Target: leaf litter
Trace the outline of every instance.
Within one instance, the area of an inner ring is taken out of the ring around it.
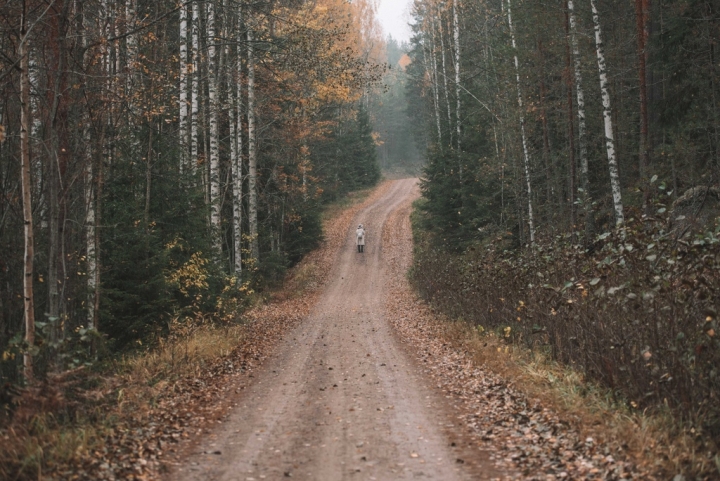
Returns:
[[[505,479],[550,480],[559,479],[630,480],[648,480],[657,479],[651,471],[634,463],[618,443],[602,443],[581,434],[581,426],[564,418],[562,414],[544,406],[541,400],[530,399],[513,382],[473,362],[471,354],[447,340],[448,321],[435,314],[430,306],[416,296],[409,284],[406,274],[412,263],[412,235],[409,217],[411,205],[394,212],[395,218],[388,219],[382,240],[389,278],[386,299],[386,312],[398,338],[416,358],[418,364],[447,398],[454,402],[460,430],[466,431],[475,441],[478,451],[488,451],[498,470],[508,473]]]

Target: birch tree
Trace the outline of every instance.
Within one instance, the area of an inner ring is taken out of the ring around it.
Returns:
[[[259,262],[258,216],[257,170],[256,134],[255,129],[256,116],[255,113],[255,65],[253,29],[248,25],[247,30],[247,74],[248,78],[247,93],[248,98],[247,105],[248,131],[248,205],[250,248],[250,253],[252,258],[255,263]]]
[[[33,365],[33,351],[35,343],[35,326],[33,285],[34,277],[34,249],[33,216],[31,201],[31,168],[29,130],[31,121],[30,116],[30,90],[29,71],[28,24],[27,18],[28,12],[28,4],[23,0],[20,24],[20,37],[18,49],[20,76],[20,100],[21,108],[20,131],[21,183],[24,227],[23,295],[24,303],[25,342],[26,346],[23,356],[24,376],[27,382],[32,381],[34,376]]]
[[[199,114],[200,72],[199,41],[200,32],[199,30],[200,14],[199,2],[192,2],[192,9],[192,74],[191,78],[192,82],[191,95],[191,135],[190,139],[191,145],[190,163],[189,168],[194,179],[199,159],[199,125],[198,118]]]
[[[573,62],[577,106],[578,132],[579,156],[581,181],[583,193],[582,195],[584,208],[587,215],[590,209],[589,173],[587,149],[586,118],[584,92],[582,82],[581,59],[578,40],[577,37],[578,33],[573,0],[568,0],[567,4],[568,10],[570,29],[570,34]]]
[[[597,11],[595,0],[590,0],[594,26],[596,50],[599,77],[603,108],[603,113],[605,140],[608,162],[616,225],[621,225],[624,221],[623,207],[620,182],[614,142],[614,137],[611,104],[610,94],[608,88],[608,84],[605,58],[602,39],[601,27],[598,10]]]
[[[215,26],[215,11],[214,4],[211,0],[207,4],[207,23],[208,49],[208,94],[209,120],[209,155],[210,213],[210,223],[213,234],[213,242],[218,255],[221,251],[222,247],[220,233],[221,222],[220,203],[220,176],[219,131],[219,113],[216,47],[217,40]]]
[[[530,244],[534,246],[535,236],[535,229],[533,215],[532,193],[530,173],[530,158],[527,138],[525,126],[525,117],[520,77],[519,64],[517,53],[517,47],[512,19],[511,6],[511,1],[507,0],[507,14],[509,29],[511,36],[511,43],[513,50],[517,92],[517,96],[520,120],[520,124],[524,163],[524,170],[527,189],[528,211],[528,223],[530,239]]]
[[[236,89],[233,108],[230,113],[230,129],[232,150],[231,154],[233,201],[233,236],[234,258],[234,270],[238,278],[242,273],[242,197],[243,193],[242,160],[243,156],[242,123],[243,114],[242,105],[243,94],[242,81],[243,72],[242,65],[242,47],[243,41],[242,28],[243,17],[242,6],[239,6],[237,16],[237,43],[236,66]]]
[[[179,142],[180,150],[179,169],[182,174],[188,167],[188,73],[188,30],[187,25],[188,9],[188,5],[183,5],[180,9],[180,53],[179,106]]]

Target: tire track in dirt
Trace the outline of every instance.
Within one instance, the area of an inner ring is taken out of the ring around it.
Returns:
[[[425,377],[397,341],[386,318],[386,295],[388,291],[385,251],[386,232],[397,231],[385,223],[398,208],[406,207],[418,194],[415,178],[392,182],[380,198],[359,211],[346,227],[344,242],[328,275],[328,280],[309,316],[285,336],[275,353],[256,374],[255,381],[236,397],[237,406],[223,424],[203,439],[184,465],[172,472],[172,479],[193,480],[240,480],[293,478],[308,480],[379,480],[423,478],[449,480],[489,478],[492,473],[481,466],[458,463],[460,448],[452,447],[446,432],[453,428],[446,399],[427,387]],[[354,227],[362,222],[368,231],[365,253],[357,253],[354,241]]]

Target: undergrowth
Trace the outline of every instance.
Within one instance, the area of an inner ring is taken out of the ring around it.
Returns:
[[[81,368],[49,376],[41,384],[26,388],[18,399],[12,421],[0,433],[0,479],[40,479],[42,475],[58,466],[71,467],[80,463],[84,456],[102,447],[106,439],[113,434],[116,425],[126,417],[147,412],[167,385],[174,380],[195,375],[205,366],[229,354],[243,340],[243,326],[237,323],[225,325],[206,323],[195,323],[171,326],[169,337],[147,351],[134,353],[93,369]]]
[[[490,333],[507,345],[530,350],[537,360],[524,362],[529,373],[542,364],[541,374],[547,377],[549,361],[568,368],[582,378],[582,382],[555,383],[554,387],[587,391],[592,382],[601,387],[606,404],[618,406],[630,415],[642,413],[651,414],[649,424],[659,423],[669,437],[684,436],[682,452],[673,454],[676,464],[692,472],[718,475],[720,430],[720,376],[720,345],[717,338],[717,303],[720,298],[720,226],[716,225],[699,233],[671,226],[667,217],[631,219],[620,229],[598,235],[590,245],[582,245],[574,233],[539,239],[534,249],[510,249],[511,242],[501,234],[460,254],[452,254],[439,247],[431,235],[418,229],[420,212],[415,211],[415,259],[410,278],[421,295],[451,319],[465,319],[479,332]]]

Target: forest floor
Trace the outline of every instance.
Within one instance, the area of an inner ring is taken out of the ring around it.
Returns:
[[[362,203],[340,213],[326,225],[326,242],[297,268],[285,289],[270,302],[249,313],[253,321],[244,345],[221,363],[226,367],[217,379],[201,377],[195,381],[208,387],[182,401],[165,402],[161,411],[171,412],[183,442],[172,445],[149,473],[161,471],[168,480],[248,480],[292,478],[310,480],[483,479],[654,479],[643,463],[633,463],[621,440],[590,436],[597,428],[586,427],[578,414],[559,411],[547,396],[534,396],[516,385],[517,380],[483,367],[482,357],[469,350],[463,330],[434,314],[412,291],[405,275],[412,262],[412,235],[409,217],[413,201],[420,195],[415,178],[385,182]],[[362,222],[368,233],[364,254],[356,252],[353,227]],[[485,342],[486,360],[501,348]]]

